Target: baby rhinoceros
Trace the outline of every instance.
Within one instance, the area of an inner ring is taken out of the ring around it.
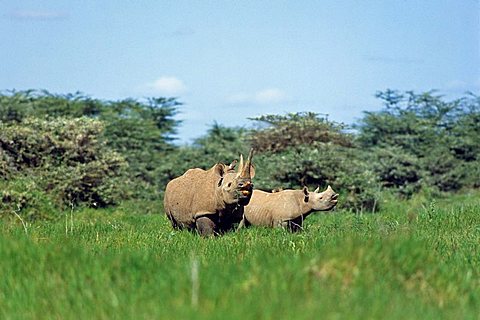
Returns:
[[[221,234],[234,228],[234,224],[238,223],[242,220],[244,208],[249,202],[252,195],[253,185],[251,180],[256,174],[252,163],[253,149],[244,164],[242,155],[240,161],[237,173],[235,169],[236,160],[230,166],[218,163],[208,170],[196,168],[187,170],[183,175],[172,180],[167,184],[164,197],[164,206],[165,212],[174,229],[188,229],[192,231],[197,230],[200,235],[205,236],[216,234]]]
[[[325,191],[319,193],[319,187],[313,192],[309,192],[307,186],[300,190],[286,190],[270,193],[258,190],[254,190],[252,197],[244,212],[244,218],[241,224],[247,226],[252,225],[272,227],[285,227],[292,232],[296,232],[303,228],[303,220],[314,211],[327,211],[332,209],[337,205],[338,194],[334,192],[330,185]]]

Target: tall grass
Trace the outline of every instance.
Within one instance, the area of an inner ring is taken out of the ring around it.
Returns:
[[[359,215],[339,212],[308,218],[305,232],[291,234],[279,229],[250,228],[221,237],[204,239],[190,233],[173,231],[162,215],[142,215],[115,211],[103,212],[85,209],[73,213],[74,228],[66,230],[66,219],[55,222],[38,222],[28,225],[27,235],[18,219],[0,222],[0,319],[94,318],[151,319],[165,318],[232,319],[342,319],[477,318],[480,313],[480,201],[477,193],[443,200],[430,200],[419,203],[390,201],[380,213]]]

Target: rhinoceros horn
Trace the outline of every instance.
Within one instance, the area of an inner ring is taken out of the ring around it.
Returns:
[[[244,162],[242,153],[241,155],[240,153],[240,159],[238,167],[237,176],[237,177],[240,176],[243,166]]]
[[[237,177],[246,178],[251,178],[251,170],[252,162],[251,162],[253,155],[253,148],[252,148],[249,153],[247,160],[244,165],[243,157],[244,156],[240,155],[240,161],[238,169]]]
[[[326,188],[325,192],[329,192],[334,193],[334,192],[330,185],[328,185],[327,190]],[[320,193],[320,187],[317,187],[314,192],[316,193]]]

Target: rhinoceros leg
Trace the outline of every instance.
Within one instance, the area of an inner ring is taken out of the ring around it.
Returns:
[[[174,230],[176,230],[181,229],[179,225],[171,213],[167,212],[166,215],[167,217],[170,221]]]
[[[196,219],[196,228],[198,232],[201,236],[211,236],[215,234],[216,225],[214,221],[210,218],[205,216],[204,217],[200,217]]]
[[[290,220],[287,223],[287,230],[291,231],[292,232],[297,232],[303,230],[303,216],[300,216],[300,217]]]
[[[241,230],[239,229],[250,227],[251,225],[251,223],[247,220],[245,216],[244,215],[238,226],[236,229],[236,231]]]
[[[237,231],[245,227],[246,226],[246,222],[245,217],[243,217],[238,226],[236,230]]]

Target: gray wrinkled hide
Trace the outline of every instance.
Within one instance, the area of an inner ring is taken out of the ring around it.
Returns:
[[[271,227],[283,226],[292,231],[297,231],[302,228],[304,219],[313,212],[318,211],[325,211],[333,209],[337,203],[338,194],[336,194],[330,186],[323,192],[319,192],[318,188],[313,192],[309,192],[307,188],[300,190],[286,190],[270,193],[255,189],[249,203],[245,208],[243,224]]]
[[[182,229],[197,230],[203,235],[218,234],[232,229],[234,224],[242,220],[244,206],[250,201],[253,186],[250,179],[255,175],[251,160],[252,151],[245,165],[241,162],[237,173],[233,169],[234,165],[229,166],[219,163],[208,170],[198,169],[190,169],[181,176],[170,181],[166,187],[164,199],[164,208],[167,216],[175,229]],[[199,225],[200,220],[208,223]]]

